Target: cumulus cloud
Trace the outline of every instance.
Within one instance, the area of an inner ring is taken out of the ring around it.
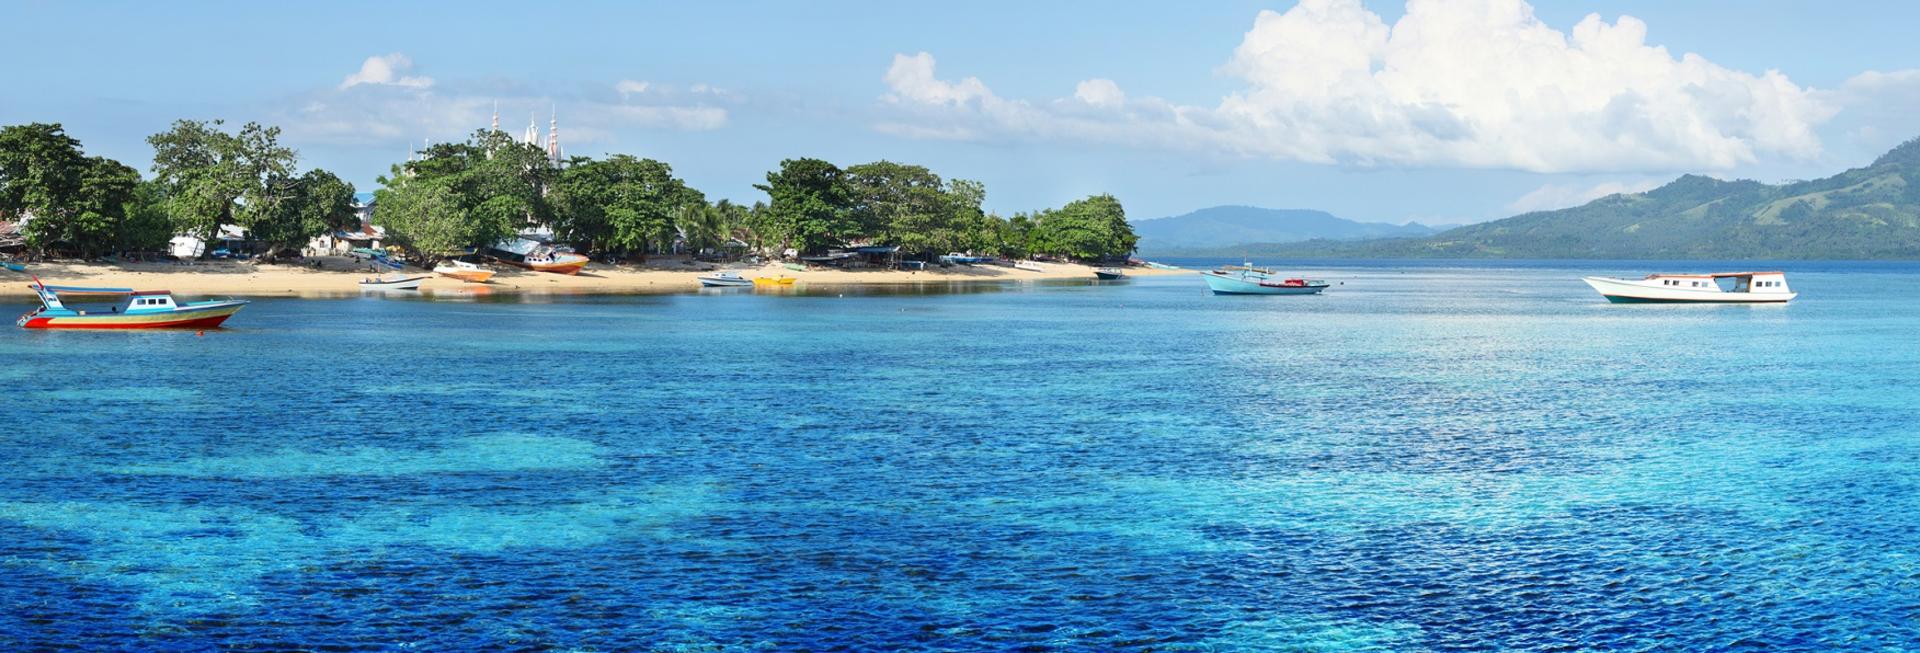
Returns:
[[[1770,156],[1810,159],[1822,151],[1813,129],[1835,110],[1819,93],[1796,85],[1776,70],[1757,74],[1725,68],[1691,52],[1677,56],[1645,41],[1647,25],[1627,15],[1610,22],[1591,14],[1564,33],[1540,21],[1524,0],[1410,0],[1403,17],[1390,25],[1356,0],[1303,0],[1285,12],[1262,11],[1220,71],[1243,85],[1211,107],[1178,105],[1152,96],[1130,97],[1109,79],[1081,81],[1072,98],[1038,103],[999,98],[977,77],[948,82],[936,76],[932,54],[897,55],[885,76],[886,102],[942,132],[964,131],[979,139],[1011,135],[1102,139],[1322,163],[1507,168],[1540,172],[1725,169]],[[882,123],[887,131],[905,134],[904,119]]]
[[[412,69],[413,63],[409,57],[400,53],[367,57],[358,71],[347,76],[337,88],[344,89],[365,84],[425,88],[432,86],[434,82],[433,78],[422,76],[409,76],[404,74]]]
[[[1571,183],[1547,183],[1508,204],[1506,208],[1515,213],[1552,210],[1579,206],[1600,198],[1617,194],[1646,192],[1660,186],[1662,182],[1656,179],[1630,181],[1609,181],[1591,185]]]
[[[1080,82],[1076,87],[1074,98],[1091,106],[1107,108],[1116,108],[1122,106],[1126,99],[1124,93],[1115,82],[1107,79],[1091,79]]]
[[[1824,97],[1832,104],[1842,108],[1835,125],[1849,143],[1868,156],[1876,155],[1894,146],[1920,135],[1920,114],[1912,109],[1920,104],[1920,68],[1890,71],[1866,71],[1847,80],[1836,89],[1824,92]]]

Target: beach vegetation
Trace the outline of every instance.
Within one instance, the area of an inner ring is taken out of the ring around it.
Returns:
[[[224,128],[224,121],[178,120],[170,129],[147,138],[155,152],[153,168],[165,211],[170,218],[175,232],[211,242],[222,225],[238,225],[267,246],[264,257],[271,261],[282,251],[300,246],[312,238],[354,222],[351,185],[322,170],[299,173],[297,151],[279,143],[280,128],[249,122],[233,133]]]
[[[0,218],[18,219],[30,216],[23,228],[27,246],[40,256],[61,252],[90,258],[119,248],[123,243],[144,240],[146,233],[138,228],[139,222],[129,223],[129,214],[139,217],[147,215],[135,204],[147,197],[135,192],[141,183],[138,171],[117,161],[103,157],[85,155],[78,140],[68,135],[60,124],[37,123],[0,128]]]

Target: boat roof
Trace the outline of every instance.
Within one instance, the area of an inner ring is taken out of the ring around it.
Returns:
[[[59,294],[137,295],[171,295],[169,290],[136,290],[128,288],[66,286],[56,286],[41,284],[29,284],[30,288],[40,289]]]
[[[1785,275],[1780,271],[1754,271],[1752,272],[1735,272],[1700,274],[1679,274],[1659,273],[1651,274],[1646,278],[1713,278],[1770,275]]]

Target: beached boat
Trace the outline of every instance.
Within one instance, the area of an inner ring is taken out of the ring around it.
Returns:
[[[1700,274],[1653,274],[1641,279],[1625,279],[1606,277],[1584,277],[1584,281],[1610,301],[1618,303],[1785,303],[1798,296],[1789,287],[1781,271]]]
[[[471,262],[456,260],[450,260],[440,264],[433,269],[435,273],[470,283],[486,283],[497,273]]]
[[[42,306],[20,317],[16,322],[20,327],[34,329],[70,328],[103,329],[216,328],[249,302],[245,300],[217,300],[194,302],[178,302],[169,291],[138,291],[126,288],[47,286],[37,281],[30,286],[40,298]]]
[[[743,277],[733,272],[718,272],[701,276],[697,278],[703,287],[741,287],[754,285],[754,280]]]
[[[1120,268],[1104,267],[1094,269],[1095,278],[1102,280],[1116,280],[1124,278],[1126,276]]]
[[[1165,270],[1177,270],[1182,269],[1177,266],[1150,261],[1145,263],[1146,266],[1152,269]]]
[[[579,273],[590,261],[588,257],[575,253],[561,251],[552,245],[525,238],[513,238],[494,245],[487,250],[487,255],[501,262],[535,271],[571,275]]]
[[[1214,294],[1300,295],[1318,294],[1330,285],[1327,281],[1298,278],[1284,278],[1269,269],[1243,265],[1226,267],[1201,273],[1203,278]]]
[[[360,288],[364,290],[417,290],[422,283],[430,277],[423,275],[388,275],[384,276],[363,278],[359,283]]]
[[[783,276],[777,277],[766,277],[755,277],[752,281],[753,284],[759,286],[791,286],[796,282],[796,278]]]
[[[1027,260],[1015,262],[1013,266],[1016,269],[1034,272],[1045,272],[1045,267],[1035,262]]]

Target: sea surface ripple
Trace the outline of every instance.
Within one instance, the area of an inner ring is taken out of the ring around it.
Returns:
[[[1647,264],[1346,264],[1306,271],[1342,284],[1320,297],[1212,297],[1194,277],[997,286],[452,301],[394,298],[258,301],[217,333],[0,333],[0,629],[0,650],[1080,650],[1216,651],[1920,650],[1920,289],[1920,265],[1785,264],[1802,299],[1788,306],[1607,305],[1577,281],[1582,274],[1644,274]]]

